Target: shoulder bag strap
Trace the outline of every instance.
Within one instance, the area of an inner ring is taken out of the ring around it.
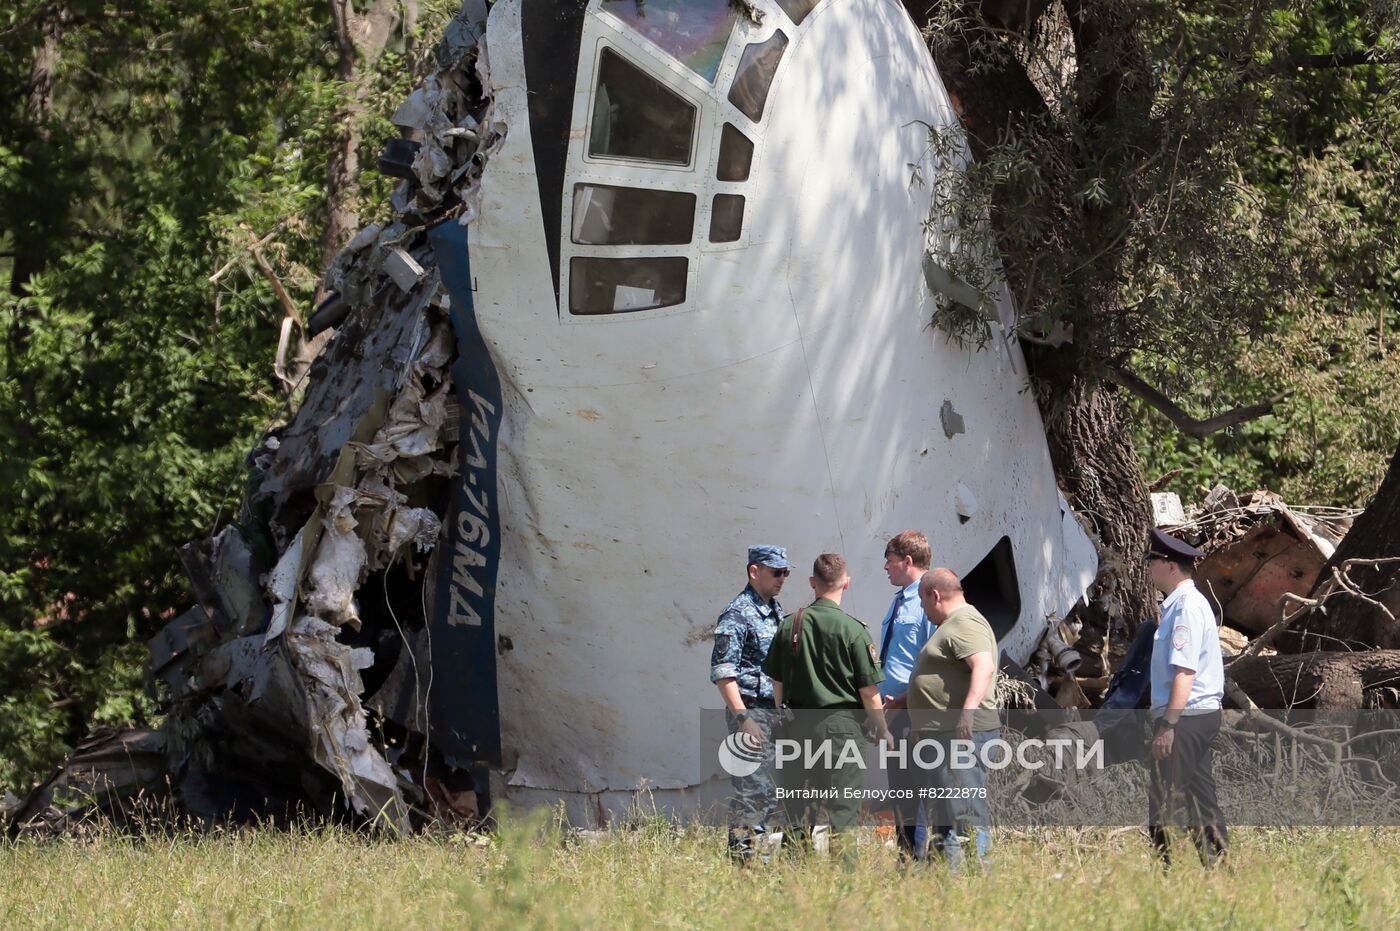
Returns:
[[[791,635],[790,646],[792,656],[798,655],[800,651],[800,637],[803,618],[805,607],[798,610],[794,618]]]

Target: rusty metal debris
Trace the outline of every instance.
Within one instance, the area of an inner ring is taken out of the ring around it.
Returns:
[[[1208,554],[1197,568],[1197,584],[1212,602],[1221,624],[1218,634],[1226,658],[1276,654],[1271,631],[1312,589],[1326,563],[1361,510],[1286,504],[1280,496],[1264,489],[1242,496],[1219,484],[1199,504],[1184,507],[1177,494],[1153,493],[1152,502],[1156,525],[1199,546]],[[1039,658],[1046,672],[1043,681],[1063,706],[1081,708],[1115,704],[1114,690],[1121,707],[1133,707],[1141,696],[1137,675],[1125,693],[1122,670],[1132,663],[1133,650],[1100,656],[1093,643],[1077,643],[1085,664],[1074,672],[1055,668],[1047,653]],[[1075,630],[1066,624],[1055,629],[1064,644],[1075,644]],[[1055,646],[1049,637],[1041,653]]]
[[[1279,602],[1285,593],[1304,594],[1309,590],[1359,510],[1289,506],[1276,494],[1257,490],[1245,501],[1223,486],[1216,486],[1198,509],[1194,509],[1184,521],[1165,528],[1194,542],[1208,553],[1198,568],[1197,582],[1225,622],[1247,635],[1261,635],[1279,620]]]

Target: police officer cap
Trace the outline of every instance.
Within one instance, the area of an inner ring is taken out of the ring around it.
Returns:
[[[775,569],[790,569],[794,566],[788,561],[785,548],[772,545],[756,545],[748,548],[748,564],[760,564]]]
[[[1202,550],[1190,545],[1182,540],[1155,528],[1150,531],[1149,546],[1149,554],[1159,555],[1175,560],[1192,560],[1202,558],[1205,554]]]

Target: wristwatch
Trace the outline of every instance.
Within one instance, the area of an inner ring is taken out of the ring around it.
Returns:
[[[741,724],[746,722],[751,718],[748,709],[736,713],[735,717],[737,722]]]
[[[1155,726],[1155,731],[1158,733],[1168,730],[1175,730],[1177,726],[1177,723],[1167,721],[1166,717],[1162,717],[1157,719]]]

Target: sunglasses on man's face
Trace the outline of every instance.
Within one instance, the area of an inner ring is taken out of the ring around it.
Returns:
[[[789,576],[791,570],[787,568],[777,569],[765,566],[766,569],[772,574],[777,577],[781,577],[785,578]]]

